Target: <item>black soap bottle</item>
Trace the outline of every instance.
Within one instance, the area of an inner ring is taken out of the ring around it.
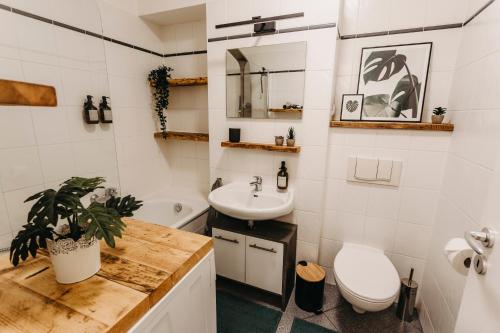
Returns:
[[[87,95],[87,99],[84,103],[84,117],[85,121],[89,124],[95,124],[99,123],[99,117],[97,108],[93,105],[92,97],[91,95]]]
[[[288,178],[289,178],[286,166],[285,165],[285,161],[283,161],[282,160],[280,169],[277,175],[277,188],[280,190],[286,190],[288,187]]]
[[[112,123],[112,112],[110,107],[108,103],[108,97],[104,96],[102,96],[102,100],[99,106],[99,117],[101,122],[104,123]]]

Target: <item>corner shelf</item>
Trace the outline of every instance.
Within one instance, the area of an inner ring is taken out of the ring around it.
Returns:
[[[256,150],[261,150],[278,152],[299,153],[302,147],[298,146],[289,147],[287,146],[279,146],[272,144],[255,143],[247,142],[240,142],[236,143],[228,141],[221,142],[221,147],[232,148],[236,148]]]
[[[303,109],[275,109],[273,108],[268,110],[269,112],[284,113],[299,113],[303,112]]]
[[[198,86],[207,85],[208,83],[208,78],[206,77],[198,77],[194,78],[187,78],[169,79],[168,81],[170,86],[174,87],[183,86]]]
[[[205,133],[195,133],[183,132],[167,131],[167,139],[172,139],[176,140],[189,141],[208,142],[209,140],[209,135]],[[154,137],[159,139],[163,139],[163,133],[161,132],[154,132]]]
[[[330,127],[343,128],[375,129],[386,129],[409,130],[414,130],[437,131],[454,131],[454,125],[449,123],[440,124],[424,123],[415,123],[393,122],[376,122],[354,121],[330,121]]]

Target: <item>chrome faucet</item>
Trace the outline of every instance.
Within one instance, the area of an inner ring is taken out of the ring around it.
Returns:
[[[111,187],[110,188],[106,188],[104,191],[104,195],[99,196],[101,195],[95,194],[91,195],[90,200],[91,203],[95,202],[103,204],[107,202],[111,197],[115,197],[118,193],[118,192],[117,188]]]
[[[254,176],[254,181],[249,183],[251,184],[249,185],[255,185],[254,192],[256,192],[262,191],[262,177],[260,176]]]

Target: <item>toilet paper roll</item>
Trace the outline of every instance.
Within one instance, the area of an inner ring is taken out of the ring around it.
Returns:
[[[463,275],[467,275],[469,270],[468,265],[469,267],[473,256],[473,251],[467,243],[464,238],[453,238],[445,245],[444,252],[447,258],[453,269]]]

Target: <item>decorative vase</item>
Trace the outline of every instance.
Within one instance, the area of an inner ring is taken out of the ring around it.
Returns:
[[[275,144],[278,146],[282,146],[284,142],[284,138],[282,137],[275,136]]]
[[[441,124],[443,122],[444,118],[445,115],[432,115],[432,123],[435,124]]]
[[[289,147],[293,147],[295,144],[295,139],[287,139],[286,142],[287,142],[287,146]]]
[[[66,239],[62,239],[55,241],[48,240],[47,245],[57,282],[63,284],[67,284],[79,282],[89,278],[96,274],[99,270],[101,266],[99,241],[94,236],[89,240],[83,237],[76,241],[70,238]]]

